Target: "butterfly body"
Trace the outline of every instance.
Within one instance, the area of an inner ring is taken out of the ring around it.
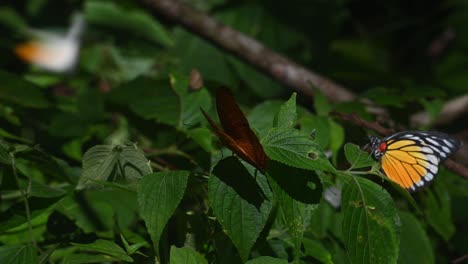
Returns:
[[[372,136],[370,137],[371,155],[376,160],[380,160],[382,169],[390,179],[409,191],[413,192],[418,190],[432,181],[435,177],[438,171],[439,164],[460,147],[461,142],[443,133],[424,131],[403,131],[381,139]]]

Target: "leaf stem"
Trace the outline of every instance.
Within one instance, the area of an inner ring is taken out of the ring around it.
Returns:
[[[27,191],[21,187],[21,184],[17,173],[16,166],[16,162],[15,155],[13,152],[9,152],[12,166],[12,170],[14,177],[23,199],[25,210],[28,226],[28,231],[30,240],[34,246],[38,251],[42,253],[42,250],[38,247],[37,243],[34,238],[33,233],[33,229],[31,221],[31,216],[29,204],[28,199],[28,194],[30,190],[32,183],[31,179],[28,176],[28,182]]]

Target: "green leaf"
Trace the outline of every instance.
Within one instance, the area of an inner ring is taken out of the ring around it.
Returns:
[[[109,177],[119,175],[126,181],[130,183],[135,182],[142,178],[143,176],[152,172],[149,162],[144,155],[142,151],[138,149],[135,145],[119,145],[115,146],[101,145],[97,145],[88,150],[84,155],[83,160],[83,171],[76,189],[82,189],[88,187],[96,186],[96,181],[105,181],[109,179]]]
[[[33,108],[45,108],[49,106],[49,103],[43,93],[39,87],[30,82],[26,81],[18,76],[12,74],[4,71],[0,71],[0,80],[2,80],[0,86],[0,100],[20,105],[21,106]]]
[[[16,264],[33,263],[37,263],[37,253],[36,248],[31,244],[26,245],[19,245],[11,246],[5,245],[0,247],[0,263],[9,264]]]
[[[293,93],[291,97],[287,102],[282,105],[273,122],[273,126],[275,127],[284,128],[289,128],[294,127],[297,118],[296,103],[296,93]]]
[[[294,259],[299,259],[301,254],[301,246],[303,235],[310,222],[312,210],[315,207],[310,202],[318,203],[321,193],[318,186],[321,186],[319,177],[313,174],[309,171],[290,167],[281,163],[272,161],[269,165],[268,170],[269,181],[280,210],[279,214],[288,228],[288,232],[292,239],[294,247]],[[304,200],[310,203],[303,203]],[[312,189],[309,185],[313,185]]]
[[[425,231],[418,220],[412,214],[405,212],[400,212],[400,217],[402,226],[401,228],[400,247],[400,251],[398,259],[398,263],[404,264],[405,263],[435,263],[433,251],[431,244],[427,235]]]
[[[158,252],[160,238],[165,226],[179,204],[184,195],[188,179],[190,172],[186,171],[172,171],[168,172],[162,172],[146,175],[140,182],[138,193],[138,201],[140,213],[144,221],[153,242],[154,249]]]
[[[346,181],[342,189],[342,197],[343,219],[342,227],[345,245],[347,249],[350,260],[354,263],[396,263],[398,256],[400,239],[399,234],[400,220],[391,196],[380,186],[366,179],[349,175],[343,176],[353,178],[344,178]]]
[[[344,142],[345,136],[345,132],[342,126],[338,124],[334,121],[330,119],[329,118],[330,136],[330,142],[329,147],[333,154],[333,160],[335,164],[336,164],[338,153],[342,146]]]
[[[67,193],[65,190],[48,186],[48,185],[43,184],[33,180],[29,181],[22,180],[20,183],[21,188],[22,188],[29,191],[28,193],[29,195],[34,197],[49,198],[59,197],[64,195]]]
[[[329,117],[325,116],[317,116],[307,115],[302,118],[301,123],[301,130],[305,133],[309,134],[313,132],[315,134],[314,141],[317,144],[323,149],[327,148],[330,142],[330,136],[331,132],[329,120]]]
[[[253,177],[239,161],[236,157],[231,156],[219,162],[213,171],[214,176],[210,177],[208,184],[208,197],[214,214],[223,228],[224,232],[228,235],[237,249],[243,261],[247,260],[251,249],[265,225],[272,207],[271,202],[265,198],[264,191],[258,186]],[[257,178],[263,177],[257,174]]]
[[[92,252],[96,252],[106,254],[116,258],[119,260],[127,262],[133,262],[133,259],[119,246],[113,242],[107,240],[99,239],[94,242],[89,244],[70,243],[80,250]]]
[[[176,246],[171,246],[170,255],[170,264],[207,264],[208,262],[199,253],[192,249],[187,247],[180,248],[174,247]]]
[[[364,167],[368,167],[372,166],[375,162],[368,153],[365,152],[361,150],[359,146],[356,145],[351,143],[347,143],[344,147],[344,150],[346,158],[351,165],[351,169],[355,169]]]
[[[149,244],[145,241],[143,241],[130,245],[129,244],[125,238],[124,238],[123,234],[120,234],[121,239],[123,244],[124,244],[125,249],[128,254],[131,255],[138,251],[141,247],[147,246]]]
[[[89,23],[99,25],[111,27],[131,33],[164,46],[169,46],[173,45],[173,40],[160,23],[153,19],[153,17],[142,11],[137,9],[131,10],[115,4],[111,2],[93,1],[87,1],[85,5],[85,13],[86,19]]]
[[[161,80],[157,80],[145,77],[140,77],[119,86],[111,91],[109,98],[119,104],[126,105],[134,112],[144,118],[149,119],[155,119],[159,122],[174,126],[178,126],[180,124],[181,116],[181,105],[179,97],[171,87],[167,79]]]
[[[9,153],[8,147],[9,146],[0,141],[0,163],[2,163],[6,165],[10,165],[12,160],[12,158]]]
[[[428,222],[432,227],[444,240],[448,241],[452,237],[455,232],[455,227],[452,220],[451,203],[451,199],[450,194],[444,184],[441,182],[436,181],[432,188],[423,194],[423,198],[422,200],[424,204],[423,208],[425,208],[425,213]]]
[[[119,261],[116,258],[101,254],[78,253],[77,253],[70,253],[72,254],[67,254],[63,259],[62,264],[76,264],[95,263],[107,263],[111,261]]]
[[[213,149],[212,142],[212,132],[210,129],[201,127],[197,128],[191,129],[186,132],[190,138],[191,138],[198,144],[206,151],[209,152]]]
[[[263,256],[247,261],[246,264],[288,264],[288,261],[284,259],[275,258],[267,256]]]
[[[329,250],[328,250],[318,241],[307,238],[304,238],[303,242],[304,250],[305,248],[305,253],[303,253],[307,256],[310,256],[318,260],[322,263],[329,264],[333,264],[332,256]]]
[[[201,90],[194,92],[181,96],[182,114],[181,122],[180,127],[184,128],[193,127],[203,119],[200,109],[201,106],[205,111],[209,111],[211,108],[211,102],[210,95],[206,89],[201,89]]]
[[[309,136],[304,134],[300,131],[292,128],[272,128],[266,137],[262,139],[262,144],[268,156],[272,159],[294,167],[303,169],[328,171],[332,172],[336,170],[330,163],[324,154],[312,140]]]
[[[251,127],[254,131],[258,132],[259,138],[263,137],[267,134],[269,129],[273,126],[273,122],[276,115],[279,111],[284,102],[277,101],[267,101],[258,105],[251,110],[248,115],[248,120]]]
[[[332,106],[326,97],[317,89],[314,91],[316,91],[314,97],[314,107],[316,111],[317,115],[323,116],[327,116],[330,111],[332,110]]]

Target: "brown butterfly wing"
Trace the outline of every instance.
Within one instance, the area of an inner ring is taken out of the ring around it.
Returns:
[[[260,164],[256,164],[259,163],[243,148],[229,135],[222,131],[203,109],[201,109],[202,113],[210,124],[216,134],[223,144],[240,157],[257,168],[258,169],[263,171],[263,167],[260,167]]]
[[[217,110],[220,121],[225,133],[231,137],[249,158],[243,157],[246,161],[253,159],[254,163],[248,162],[264,173],[266,166],[266,162],[268,159],[258,138],[250,127],[248,122],[245,116],[237,104],[234,97],[229,89],[222,89],[218,90],[216,97],[216,102]]]

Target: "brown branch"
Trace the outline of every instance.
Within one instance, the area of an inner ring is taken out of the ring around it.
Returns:
[[[432,125],[440,125],[447,124],[456,119],[468,113],[468,95],[464,95],[453,99],[445,103],[441,111],[438,115],[435,120],[431,121],[428,112],[424,111],[425,112],[419,112],[411,116],[410,120],[411,122],[411,126],[414,127]]]
[[[379,124],[375,122],[371,122],[364,120],[355,114],[350,114],[342,113],[334,111],[334,112],[329,113],[333,116],[339,117],[341,119],[349,122],[357,126],[369,129],[374,131],[384,136],[392,135],[395,132],[390,129],[384,128]],[[468,179],[468,169],[461,164],[449,158],[444,161],[446,168]]]
[[[215,45],[245,61],[280,82],[307,96],[313,96],[313,86],[318,89],[332,102],[337,102],[350,101],[356,98],[356,95],[346,88],[319,74],[305,68],[264,46],[256,40],[245,35],[215,20],[206,14],[195,9],[188,5],[176,0],[144,0],[145,3],[156,11],[180,24],[187,29],[206,39]]]

